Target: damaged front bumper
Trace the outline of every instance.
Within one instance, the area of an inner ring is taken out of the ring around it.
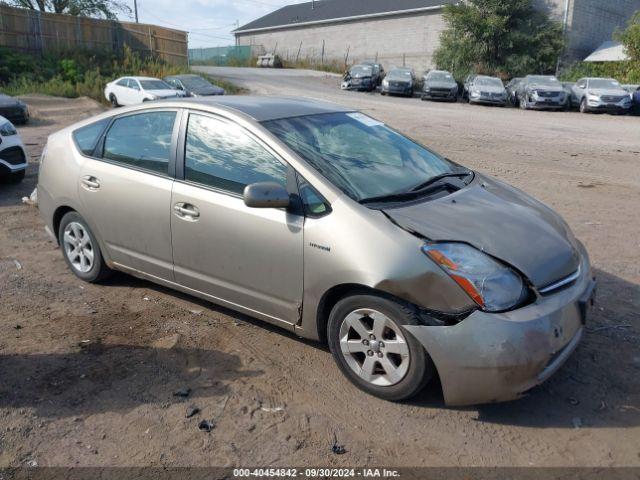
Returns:
[[[433,360],[441,381],[445,403],[452,406],[460,406],[513,400],[521,397],[535,386],[545,381],[559,369],[577,347],[582,337],[588,309],[592,306],[595,293],[596,282],[591,272],[588,258],[585,253],[581,267],[582,275],[570,286],[548,295],[539,297],[537,301],[520,309],[503,313],[489,313],[477,311],[458,324],[451,326],[404,326],[424,347]]]

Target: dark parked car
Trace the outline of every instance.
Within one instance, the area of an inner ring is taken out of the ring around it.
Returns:
[[[518,104],[522,110],[533,109],[555,109],[553,110],[567,109],[570,105],[569,97],[566,92],[564,86],[559,82],[555,76],[532,75],[528,75],[519,86],[517,94]]]
[[[16,124],[24,124],[28,122],[30,114],[27,105],[20,100],[0,92],[0,116],[1,116]]]
[[[375,61],[370,60],[366,60],[361,63],[363,65],[370,65],[373,71],[373,75],[377,86],[381,85],[384,78],[385,78],[386,74],[384,67],[379,63]]]
[[[165,77],[164,80],[166,82],[175,89],[183,91],[190,97],[224,95],[225,91],[220,87],[214,85],[199,75],[185,74]]]
[[[509,103],[513,106],[517,106],[517,91],[520,85],[524,79],[521,77],[517,77],[512,79],[506,86],[506,89]]]
[[[412,97],[414,93],[414,89],[416,85],[416,80],[414,71],[409,68],[395,68],[390,71],[382,82],[382,95],[391,94],[403,95]]]
[[[457,99],[459,87],[453,76],[450,72],[439,70],[432,70],[424,76],[421,100],[443,100],[455,102]]]
[[[378,78],[374,71],[374,67],[370,65],[359,64],[351,67],[345,76],[344,79],[348,86],[347,88],[362,91],[372,91],[376,89],[378,84]]]
[[[507,104],[507,93],[503,84],[500,78],[481,75],[476,75],[467,85],[467,96],[466,100],[471,103],[480,104],[504,106]]]

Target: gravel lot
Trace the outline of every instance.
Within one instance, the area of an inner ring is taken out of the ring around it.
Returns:
[[[241,315],[125,275],[117,275],[105,285],[85,285],[68,271],[60,253],[46,237],[36,209],[20,202],[35,186],[38,158],[48,133],[103,109],[92,101],[26,96],[36,119],[20,131],[32,157],[26,181],[17,186],[0,185],[0,467],[29,465],[86,466],[452,466],[640,466],[640,118],[541,112],[425,102],[338,90],[339,78],[323,74],[206,68],[212,73],[240,83],[259,94],[308,95],[357,107],[416,138],[458,162],[507,181],[548,203],[563,215],[590,252],[600,280],[598,303],[582,346],[557,375],[526,398],[516,402],[460,409],[445,409],[436,384],[410,403],[391,404],[361,393],[340,375],[327,349]],[[196,426],[204,418],[217,425],[211,433],[201,433]],[[337,456],[330,451],[335,436],[347,453]],[[185,386],[192,390],[188,399],[172,395]],[[201,409],[192,419],[184,416],[191,405]]]

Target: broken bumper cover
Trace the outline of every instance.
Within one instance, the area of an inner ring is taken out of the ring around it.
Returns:
[[[588,310],[593,303],[596,284],[585,253],[581,266],[582,276],[572,285],[554,293],[540,298],[534,303],[514,311],[495,314],[477,311],[455,326],[414,326],[408,325],[404,327],[423,345],[435,364],[441,381],[445,403],[452,406],[460,406],[513,400],[522,396],[533,387],[544,382],[560,368],[577,347],[583,335]]]

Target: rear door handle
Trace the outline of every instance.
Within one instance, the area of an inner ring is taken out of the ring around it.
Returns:
[[[200,216],[198,209],[194,206],[190,204],[181,202],[174,205],[174,211],[178,217],[185,219],[191,220],[196,219]]]
[[[81,184],[86,188],[90,190],[96,190],[100,188],[100,184],[99,180],[95,177],[91,176],[84,176],[81,180]]]

